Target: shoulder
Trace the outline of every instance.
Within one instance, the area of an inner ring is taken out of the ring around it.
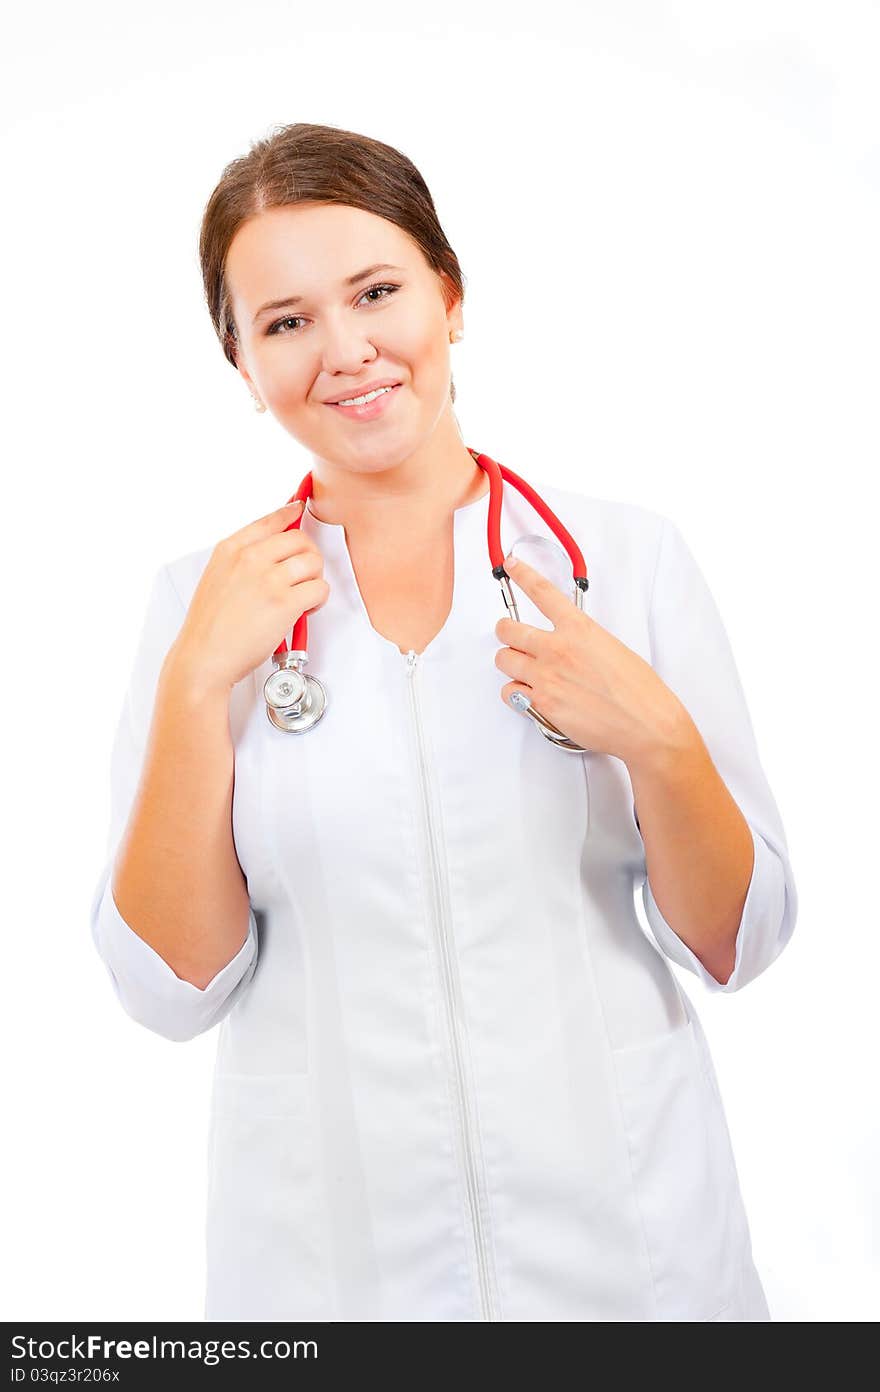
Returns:
[[[540,492],[563,522],[565,511],[581,516],[589,526],[603,527],[618,537],[629,536],[641,541],[656,542],[664,524],[670,520],[662,513],[637,503],[598,496],[570,489],[565,489],[549,483],[541,487]]]
[[[213,546],[208,546],[184,554],[166,561],[162,567],[172,588],[180,601],[184,610],[188,609],[194,592],[213,552]]]
[[[547,483],[537,486],[538,492],[572,536],[584,554],[589,574],[591,570],[591,558],[602,563],[607,572],[617,575],[627,574],[637,579],[638,589],[650,588],[664,533],[667,528],[675,530],[672,520],[660,512],[637,503],[597,496]]]

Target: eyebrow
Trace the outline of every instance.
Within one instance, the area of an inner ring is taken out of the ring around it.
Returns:
[[[404,268],[386,263],[380,263],[370,266],[348,277],[341,283],[343,287],[350,287],[382,270],[392,270],[403,271]],[[302,301],[303,296],[290,296],[265,303],[257,311],[253,318],[253,324],[266,311],[294,305]]]

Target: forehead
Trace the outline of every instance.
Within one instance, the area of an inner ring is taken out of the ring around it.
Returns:
[[[308,203],[268,209],[251,217],[237,230],[226,257],[226,280],[235,311],[247,316],[266,300],[283,295],[296,295],[341,289],[344,279],[371,263],[388,262],[416,271],[422,258],[418,247],[399,226],[375,214],[345,205]]]

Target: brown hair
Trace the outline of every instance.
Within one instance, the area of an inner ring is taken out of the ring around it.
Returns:
[[[398,225],[417,243],[431,268],[448,276],[458,297],[464,298],[464,277],[457,258],[442,229],[428,187],[415,165],[396,148],[367,136],[328,125],[298,123],[275,128],[269,136],[252,144],[248,153],[227,164],[204,209],[199,238],[199,256],[206,300],[214,328],[227,360],[236,368],[237,333],[225,278],[225,263],[229,247],[241,224],[265,209],[305,202],[338,203],[366,210]],[[454,300],[445,282],[440,281],[447,309]],[[450,396],[454,403],[456,390],[451,379]]]

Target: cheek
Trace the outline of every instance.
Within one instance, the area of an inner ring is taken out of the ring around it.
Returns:
[[[433,299],[426,301],[420,297],[410,297],[406,303],[396,306],[393,314],[388,315],[387,324],[377,331],[376,344],[379,349],[384,348],[403,362],[409,363],[414,372],[420,368],[430,371],[442,368],[448,356],[446,352],[448,336],[445,318],[440,314]]]
[[[304,355],[291,352],[285,353],[279,345],[276,349],[269,348],[261,354],[259,365],[261,380],[265,390],[277,408],[296,407],[308,390],[310,380],[308,374]]]
[[[393,350],[402,362],[407,364],[415,385],[423,395],[432,395],[436,391],[437,398],[444,397],[448,391],[449,356],[445,321],[438,323],[431,315],[427,315],[402,329],[400,338],[396,338]]]

